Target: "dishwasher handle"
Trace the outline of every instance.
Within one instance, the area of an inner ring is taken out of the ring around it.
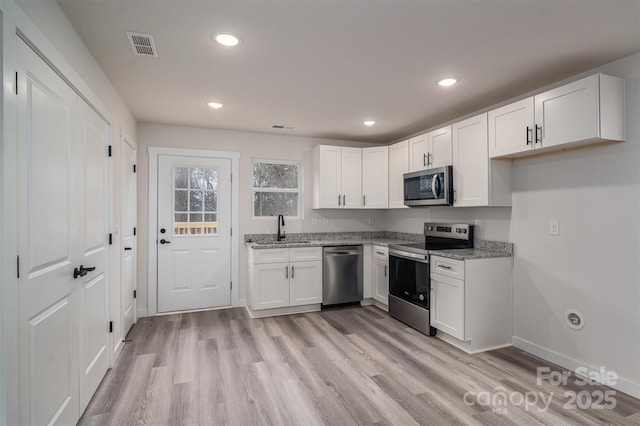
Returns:
[[[326,251],[325,256],[335,256],[354,255],[358,255],[362,254],[358,251],[333,251],[331,252],[327,252]]]

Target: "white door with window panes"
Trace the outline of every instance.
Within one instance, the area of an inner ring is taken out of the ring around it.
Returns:
[[[158,226],[157,233],[158,255],[158,312],[166,312],[206,308],[231,305],[231,159],[159,155],[158,160]]]

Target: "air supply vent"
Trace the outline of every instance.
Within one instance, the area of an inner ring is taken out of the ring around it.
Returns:
[[[275,129],[294,130],[296,127],[292,125],[280,124],[275,124],[271,126],[273,127],[271,128]]]
[[[128,39],[133,50],[134,54],[141,56],[157,57],[157,52],[152,35],[148,34],[133,32],[127,32]]]

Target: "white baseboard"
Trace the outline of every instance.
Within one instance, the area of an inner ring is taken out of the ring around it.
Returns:
[[[514,336],[512,340],[514,346],[539,357],[545,360],[558,365],[574,372],[579,368],[598,371],[600,367],[589,366],[566,356],[545,348],[523,339],[518,338]],[[635,383],[618,377],[616,384],[610,387],[619,391],[640,399],[640,384]]]
[[[137,312],[137,318],[147,317],[148,315],[148,310],[145,308],[141,309],[138,309]]]

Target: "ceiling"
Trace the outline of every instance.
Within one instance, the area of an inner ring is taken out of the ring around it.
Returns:
[[[185,0],[57,0],[72,23],[138,121],[384,143],[398,139],[616,59],[640,51],[640,0],[625,1],[609,0],[505,0],[497,1],[475,0],[260,0],[207,1]],[[125,31],[136,31],[153,35],[158,53],[157,59],[133,55]],[[233,49],[213,44],[211,34],[225,29],[242,36],[242,43]],[[459,84],[441,89],[435,82],[446,76],[458,76]],[[273,124],[294,125],[295,130],[273,130]],[[225,104],[219,111],[207,107],[208,100]],[[378,122],[370,128],[361,123],[368,118]]]

